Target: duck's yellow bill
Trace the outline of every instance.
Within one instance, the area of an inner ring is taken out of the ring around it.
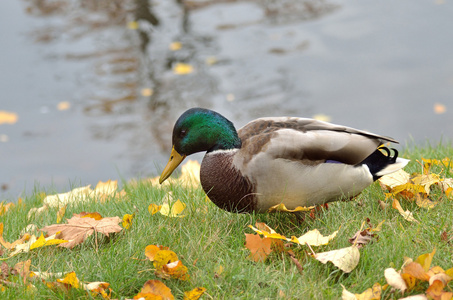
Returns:
[[[184,159],[185,159],[186,155],[181,155],[175,150],[173,145],[173,147],[171,153],[170,158],[159,179],[159,183],[162,184],[172,173]]]

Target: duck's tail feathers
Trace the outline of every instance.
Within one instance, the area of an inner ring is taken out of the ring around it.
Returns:
[[[373,177],[373,180],[376,180],[385,175],[390,174],[399,170],[406,166],[410,160],[398,157],[398,151],[392,148],[393,156],[391,154],[390,150],[386,147],[380,147],[363,161],[359,165],[367,165]]]

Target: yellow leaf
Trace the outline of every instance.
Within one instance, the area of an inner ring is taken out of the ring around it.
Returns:
[[[395,288],[403,292],[407,289],[407,286],[404,280],[401,276],[395,269],[391,268],[387,268],[384,272],[384,275],[388,284],[394,288]]]
[[[127,23],[127,28],[133,30],[137,30],[139,27],[139,25],[137,21],[131,21]]]
[[[169,49],[172,51],[176,51],[181,49],[182,47],[182,43],[180,42],[172,42],[171,44],[170,42]]]
[[[163,205],[158,205],[151,203],[148,207],[148,211],[149,211],[151,215],[153,215],[161,210],[162,206]]]
[[[266,226],[268,231],[264,230],[260,230],[250,225],[247,226],[256,232],[266,237],[267,238],[278,239],[290,241],[291,240],[282,235],[277,233],[271,228],[266,225],[267,224],[261,223],[264,224]],[[256,223],[257,226],[259,226],[259,223]]]
[[[154,267],[158,270],[162,269],[163,267],[164,266],[168,264],[179,260],[176,254],[176,253],[170,250],[159,250],[155,255],[153,263]]]
[[[98,295],[99,295],[104,299],[111,299],[111,295],[112,291],[110,287],[109,289],[110,284],[106,282],[92,282],[87,284],[81,283],[82,287],[86,290],[90,291],[92,296],[94,297]]]
[[[60,223],[65,214],[67,204],[63,206],[62,205],[57,213],[57,217],[56,222],[59,223]]]
[[[172,278],[183,280],[189,280],[190,278],[189,274],[188,273],[188,268],[182,264],[183,263],[179,260],[177,261],[171,262],[163,266],[161,270],[157,270],[156,274],[159,276],[160,275],[165,278],[171,277]]]
[[[420,264],[427,273],[429,269],[434,255],[436,251],[435,247],[432,252],[421,255],[416,259],[416,262]]]
[[[123,216],[123,220],[122,224],[123,228],[128,229],[130,228],[132,224],[132,220],[133,220],[135,214],[126,214]]]
[[[68,242],[67,240],[57,239],[55,239],[55,235],[53,235],[47,238],[44,238],[44,236],[42,232],[41,235],[35,242],[31,244],[29,250],[32,250],[36,248],[45,247],[43,246],[57,245],[59,244]]]
[[[150,261],[154,261],[154,258],[157,252],[161,250],[166,250],[170,249],[168,247],[153,245],[148,245],[145,249],[145,255]]]
[[[307,244],[311,246],[316,246],[325,245],[337,235],[338,231],[338,230],[334,232],[330,235],[328,236],[324,236],[316,229],[315,229],[306,233],[298,238],[294,237],[291,238],[291,242],[297,243],[303,245]]]
[[[161,208],[159,212],[163,215],[170,217],[185,217],[185,215],[181,215],[181,214],[184,210],[186,208],[186,204],[185,204],[178,199],[178,200],[174,202],[171,206],[169,202],[172,198],[173,197],[171,192],[170,192],[164,197],[164,201]]]
[[[411,178],[411,182],[416,185],[420,185],[424,187],[426,194],[430,195],[429,194],[431,185],[439,182],[440,180],[440,176],[436,174],[430,174],[424,175],[426,174],[421,174]]]
[[[360,259],[360,253],[357,247],[353,245],[349,247],[315,254],[314,257],[319,261],[324,264],[330,261],[331,262],[345,273],[350,273],[357,265]]]
[[[369,288],[362,293],[360,294],[355,294],[356,299],[359,300],[380,300],[381,298],[382,288],[380,284],[379,283],[375,283],[372,288]]]
[[[74,216],[79,216],[81,218],[91,218],[95,220],[99,220],[103,219],[102,215],[99,214],[101,213],[95,212],[90,213],[84,212],[83,212],[79,214],[75,214]]]
[[[438,203],[439,202],[434,202],[429,199],[426,194],[424,194],[418,193],[416,196],[416,204],[420,207],[429,209],[435,207]]]
[[[408,221],[413,222],[419,223],[413,216],[412,212],[411,212],[408,210],[404,211],[400,204],[398,200],[394,199],[393,200],[392,207],[398,210],[400,214],[404,217],[404,219]]]
[[[182,63],[176,63],[173,67],[173,72],[176,74],[180,75],[184,75],[192,73],[194,70],[194,69],[190,64]]]
[[[397,186],[406,184],[409,180],[410,178],[410,174],[405,171],[401,169],[399,171],[383,176],[379,179],[380,183],[381,183],[391,188],[393,188]]]
[[[15,124],[18,120],[18,116],[16,113],[12,112],[4,111],[0,110],[0,124]]]
[[[198,287],[194,289],[193,290],[184,292],[184,300],[196,300],[200,298],[204,293],[206,290],[206,288],[202,287]]]
[[[274,206],[273,206],[268,209],[268,212],[307,212],[315,208],[315,206],[305,207],[303,207],[299,206],[294,209],[287,209],[285,205],[282,203],[279,204]]]
[[[71,105],[70,102],[66,101],[62,101],[57,104],[57,109],[61,111],[66,110],[68,110],[69,109]]]
[[[66,275],[63,279],[57,279],[57,282],[67,284],[74,288],[80,288],[80,283],[74,271],[67,274]]]

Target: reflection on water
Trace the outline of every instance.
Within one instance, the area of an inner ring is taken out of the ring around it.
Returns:
[[[11,126],[0,125],[0,134],[8,137],[8,142],[0,143],[0,160],[9,172],[0,174],[3,197],[16,197],[24,188],[30,191],[36,179],[43,187],[52,186],[60,191],[69,189],[69,184],[94,184],[99,180],[155,175],[165,163],[170,148],[172,127],[179,114],[189,107],[200,106],[218,110],[239,126],[256,117],[275,115],[311,116],[321,113],[328,115],[333,121],[405,140],[412,135],[417,142],[428,138],[436,142],[443,135],[449,140],[453,134],[452,116],[453,60],[450,51],[453,41],[447,39],[452,24],[450,4],[392,2],[339,4],[333,1],[317,0],[198,0],[173,0],[22,0],[20,10],[5,2],[0,5],[0,11],[9,11],[12,19],[2,18],[5,23],[21,20],[18,26],[0,26],[11,38],[11,47],[3,55],[12,58],[3,63],[8,76],[0,80],[5,97],[16,99],[0,108],[18,113],[20,121]],[[69,101],[72,107],[65,112],[53,108],[62,101]],[[437,103],[443,104],[447,111],[436,115],[431,108]],[[191,67],[187,74],[176,71],[178,64]]]

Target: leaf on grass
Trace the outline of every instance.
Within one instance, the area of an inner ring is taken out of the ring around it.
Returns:
[[[150,261],[154,261],[155,256],[158,251],[163,250],[169,250],[169,248],[167,247],[155,245],[148,245],[145,249],[145,255]]]
[[[431,185],[435,184],[439,182],[440,182],[440,177],[438,174],[434,174],[430,173],[432,174],[420,174],[415,176],[410,179],[413,184],[423,186],[427,195],[429,195]]]
[[[4,247],[9,250],[14,249],[17,245],[22,244],[28,241],[31,237],[28,233],[24,234],[21,238],[12,243],[10,243],[4,240],[3,235],[3,230],[4,226],[3,223],[0,223],[0,244]]]
[[[29,250],[34,250],[32,249],[40,248],[46,246],[54,245],[58,245],[62,243],[67,243],[68,241],[69,240],[61,239],[57,239],[56,240],[55,235],[49,236],[51,237],[44,238],[44,236],[41,232],[41,235],[36,241],[31,244]]]
[[[150,245],[145,248],[145,254],[151,262],[153,260],[153,264],[156,269],[156,275],[162,278],[174,278],[182,280],[187,280],[190,278],[188,274],[188,270],[177,257],[176,253],[170,250],[166,247],[153,245]]]
[[[415,262],[419,263],[422,267],[425,272],[429,272],[427,271],[429,270],[435,253],[436,253],[436,249],[432,249],[434,250],[430,253],[423,254],[418,257]]]
[[[314,257],[319,261],[324,264],[330,261],[331,262],[345,273],[350,273],[357,265],[360,259],[360,253],[357,246],[351,246],[349,247],[315,254]]]
[[[81,283],[83,288],[91,293],[92,297],[97,297],[95,296],[99,295],[104,299],[111,299],[112,289],[108,286],[110,286],[110,284],[106,282],[92,282],[90,283],[86,283],[88,284]]]
[[[308,212],[315,208],[315,206],[305,207],[299,206],[294,209],[287,209],[285,205],[286,204],[281,203],[280,204],[273,206],[268,209],[268,212],[292,212],[290,213],[299,212]]]
[[[381,221],[377,226],[375,229],[371,224],[369,219],[367,219],[367,224],[368,222],[369,227],[363,230],[360,229],[354,234],[355,235],[348,240],[351,244],[355,244],[360,248],[372,241],[372,239],[378,236],[372,232],[376,232],[380,231],[385,220]]]
[[[384,185],[391,189],[397,186],[403,185],[407,183],[408,182],[410,178],[410,174],[405,171],[401,169],[399,171],[383,176],[379,179],[379,182]]]
[[[202,287],[198,287],[194,289],[193,290],[184,292],[184,300],[197,300],[203,295],[206,290],[206,288]]]
[[[178,199],[177,201],[171,204],[167,202],[164,202],[159,212],[163,215],[170,217],[185,217],[185,215],[182,215],[182,213],[186,207],[186,204],[182,202]]]
[[[101,220],[96,220],[90,217],[73,216],[72,218],[67,220],[67,224],[56,224],[44,227],[40,230],[48,232],[48,234],[54,234],[59,232],[61,233],[57,236],[70,242],[60,244],[59,246],[71,249],[75,246],[81,243],[89,236],[96,232],[101,233],[107,236],[111,233],[116,233],[121,231],[122,227],[117,224],[122,221],[119,217],[102,218]]]
[[[407,286],[405,281],[402,277],[400,273],[399,273],[393,268],[388,268],[384,270],[384,275],[388,284],[394,288],[399,290],[403,293],[407,288]]]
[[[57,216],[56,223],[60,223],[65,214],[67,205],[63,205],[65,206],[61,206],[57,213]]]
[[[435,207],[438,203],[439,202],[435,202],[430,199],[429,198],[427,194],[418,193],[416,196],[416,204],[420,207],[429,209]]]
[[[172,295],[171,291],[165,284],[158,280],[148,280],[144,285],[141,290],[133,299],[142,299],[140,298],[149,299],[154,299],[159,300],[157,299],[168,300],[174,300],[174,296]]]
[[[246,236],[246,240],[245,247],[250,250],[251,254],[250,252],[249,258],[256,262],[264,262],[269,254],[272,252],[271,245],[272,247],[272,239],[266,237],[262,238],[258,235],[250,234],[245,234]]]
[[[355,300],[379,300],[381,299],[382,287],[379,283],[374,283],[373,287],[369,288],[362,293],[360,294],[354,294],[350,292],[342,285],[343,289],[342,296],[342,300],[350,300],[348,299]]]
[[[408,274],[415,278],[423,281],[427,281],[429,280],[429,276],[420,264],[416,262],[411,262],[404,266],[403,271],[402,269],[403,274]]]
[[[162,205],[157,205],[153,203],[152,203],[148,206],[148,210],[151,215],[153,215],[160,211],[162,207]]]
[[[324,236],[320,233],[318,229],[314,229],[297,238],[293,237],[289,240],[292,242],[297,243],[303,245],[307,244],[311,246],[315,246],[326,245],[337,235],[338,231],[338,230],[334,232],[330,235],[328,236]]]
[[[91,212],[93,213],[85,212],[80,212],[82,213],[72,215],[74,216],[82,218],[91,218],[95,220],[101,220],[103,218],[101,214],[97,212]]]
[[[123,217],[123,219],[122,224],[123,228],[128,229],[131,227],[133,218],[134,218],[135,214],[125,214]]]
[[[15,269],[22,278],[23,279],[23,283],[26,284],[27,277],[28,279],[29,277],[30,271],[31,259],[29,259],[26,261],[20,262],[15,265],[13,269]]]
[[[291,240],[282,235],[275,232],[275,230],[274,230],[263,223],[258,222],[254,225],[256,226],[260,228],[261,229],[256,228],[251,225],[249,225],[247,226],[256,232],[266,237],[267,238],[278,239],[290,241]]]
[[[398,210],[399,213],[403,216],[405,220],[418,223],[420,222],[414,218],[412,212],[411,212],[408,210],[404,211],[400,204],[398,200],[394,199],[393,200],[392,207]]]
[[[74,271],[67,273],[63,279],[57,279],[57,282],[59,282],[72,287],[75,288],[80,288],[80,282],[76,275]]]

